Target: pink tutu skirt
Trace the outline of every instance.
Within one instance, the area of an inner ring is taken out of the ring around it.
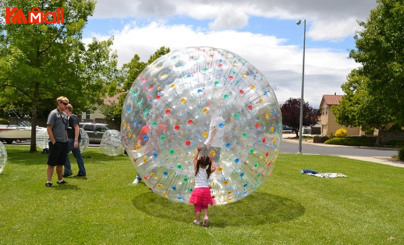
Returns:
[[[202,187],[198,188],[195,188],[192,193],[190,198],[189,203],[194,204],[205,206],[214,204],[214,202],[211,195],[210,190],[208,187]]]

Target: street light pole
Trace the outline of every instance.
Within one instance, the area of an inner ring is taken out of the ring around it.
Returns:
[[[298,154],[302,154],[302,133],[303,121],[303,117],[304,97],[304,84],[305,64],[305,50],[306,32],[306,19],[302,19],[296,22],[297,25],[300,25],[303,20],[304,25],[304,29],[303,46],[303,55],[302,74],[302,81],[301,92],[300,111],[299,132],[299,149]]]

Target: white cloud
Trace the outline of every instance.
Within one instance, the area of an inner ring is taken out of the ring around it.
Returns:
[[[112,5],[110,1],[104,0],[98,0],[94,17],[97,18],[120,18],[124,17],[161,19],[168,18],[172,16],[184,16],[200,20],[209,20],[212,30],[223,29],[236,29],[247,25],[249,16],[258,16],[270,18],[289,19],[295,19],[306,18],[312,25],[308,30],[308,36],[316,40],[332,40],[337,41],[348,36],[352,36],[358,27],[356,20],[363,20],[369,15],[369,11],[376,6],[376,0],[324,0],[320,1],[316,0],[286,0],[282,1],[276,0],[223,0],[219,1],[215,0],[137,0],[115,0]]]
[[[355,18],[352,17],[344,20],[337,20],[326,22],[325,21],[321,22],[312,22],[311,30],[307,34],[308,37],[312,39],[317,41],[326,40],[337,41],[341,40],[347,36],[351,36],[359,27]]]
[[[208,46],[226,49],[240,55],[261,71],[267,78],[281,103],[291,97],[300,98],[302,66],[302,50],[292,45],[285,45],[285,40],[270,36],[245,32],[237,32],[233,30],[204,32],[194,30],[189,26],[182,25],[168,26],[161,23],[154,22],[149,25],[140,27],[134,22],[115,34],[113,49],[117,50],[120,65],[128,62],[137,53],[145,62],[149,56],[162,46],[168,47],[172,50],[193,46]],[[306,52],[305,98],[313,107],[318,107],[323,94],[341,94],[340,86],[345,80],[346,75],[357,65],[354,61],[347,59],[348,53],[337,53],[324,49],[309,49]]]
[[[244,12],[240,11],[235,12],[231,11],[229,11],[226,7],[224,11],[217,16],[214,21],[209,24],[209,26],[211,30],[232,29],[243,27],[248,24],[248,17]]]
[[[248,28],[249,17],[254,16],[290,20],[307,19],[307,37],[315,41],[330,41],[337,42],[347,37],[352,37],[354,33],[359,27],[356,21],[365,19],[376,5],[376,0],[307,0],[303,1],[299,0],[184,0],[116,0],[112,3],[106,0],[98,0],[94,18],[121,18],[130,17],[137,21],[147,22],[151,24],[139,26],[136,22],[127,25],[123,30],[116,30],[113,49],[117,49],[120,65],[128,62],[135,54],[139,54],[143,60],[147,60],[152,53],[162,46],[168,47],[172,50],[193,46],[209,46],[226,49],[240,55],[261,71],[267,78],[276,93],[278,100],[282,103],[289,98],[300,98],[300,94],[302,78],[302,49],[296,46],[286,45],[287,41],[273,36],[236,31],[240,27]],[[313,49],[309,47],[306,50],[305,82],[305,100],[315,107],[319,106],[320,101],[323,94],[343,94],[340,87],[346,80],[347,74],[354,68],[358,66],[353,60],[347,58],[348,51],[342,53],[331,49]],[[165,24],[168,19],[173,17],[182,18],[189,18],[209,23],[210,31],[202,30],[197,26],[177,25],[169,26]],[[105,39],[109,37],[100,37]]]

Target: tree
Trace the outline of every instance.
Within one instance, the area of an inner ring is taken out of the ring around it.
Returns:
[[[121,114],[124,102],[127,93],[130,89],[133,83],[141,73],[145,69],[147,65],[153,63],[157,59],[166,54],[170,52],[170,49],[163,46],[154,52],[149,58],[147,63],[140,60],[140,56],[136,53],[129,63],[124,64],[121,70],[122,82],[121,87],[115,90],[115,94],[118,94],[118,103],[112,103],[109,105],[102,105],[100,108],[101,112],[105,115],[108,120],[120,123],[121,118]],[[109,90],[114,91],[114,87]]]
[[[350,55],[357,62],[362,64],[362,67],[352,70],[347,77],[348,81],[341,86],[345,94],[341,101],[339,106],[333,108],[338,123],[345,126],[361,126],[363,130],[371,132],[375,128],[379,129],[378,139],[376,143],[380,142],[382,133],[388,125],[396,123],[404,125],[404,80],[404,58],[403,54],[404,48],[404,6],[401,1],[391,0],[377,0],[378,4],[376,8],[372,10],[368,19],[366,22],[358,22],[364,28],[355,35],[356,45],[356,50],[351,50]]]
[[[167,47],[167,48],[164,46],[161,47],[152,54],[149,58],[147,64],[151,64],[152,63],[157,59],[166,54],[170,52],[170,49]]]
[[[116,54],[111,52],[112,39],[99,42],[95,39],[87,48],[81,40],[83,29],[89,16],[93,13],[95,6],[95,1],[91,0],[54,1],[48,0],[19,1],[8,0],[1,3],[3,8],[7,6],[14,6],[20,8],[25,14],[34,7],[38,7],[43,12],[54,12],[57,7],[64,7],[64,24],[6,24],[0,21],[0,103],[2,107],[6,105],[30,112],[32,126],[30,152],[36,152],[36,128],[38,117],[46,116],[50,110],[55,108],[57,96],[66,95],[76,108],[86,109],[101,101],[104,86],[112,81],[116,70]],[[5,19],[5,12],[1,12],[1,19]]]
[[[348,81],[341,86],[345,94],[341,100],[340,105],[332,107],[332,110],[336,117],[337,122],[342,125],[356,127],[361,126],[365,132],[373,132],[375,127],[376,129],[383,130],[387,124],[394,120],[391,116],[393,113],[390,108],[383,107],[382,103],[379,99],[379,97],[375,97],[368,92],[368,83],[370,82],[369,78],[362,74],[361,68],[359,68],[351,71],[347,78]]]
[[[300,119],[300,103],[301,105],[300,99],[296,99],[290,98],[281,106],[282,118],[282,124],[292,127],[295,133],[298,138]],[[303,106],[303,126],[311,126],[317,123],[318,119],[319,113],[318,109],[314,109],[306,102]]]
[[[367,77],[365,90],[368,96],[376,101],[381,108],[386,108],[390,115],[391,120],[404,124],[404,31],[404,6],[402,0],[377,0],[377,7],[371,11],[369,18],[366,21],[358,22],[364,28],[355,35],[356,45],[356,50],[350,51],[350,57],[357,62],[362,64],[362,68],[357,71],[360,76]]]

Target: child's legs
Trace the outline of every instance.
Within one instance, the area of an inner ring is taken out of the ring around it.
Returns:
[[[194,204],[195,216],[195,218],[198,222],[200,219],[200,215],[202,208],[202,206],[197,204]]]
[[[207,205],[203,207],[204,216],[203,221],[203,225],[204,227],[208,227],[209,225],[208,211],[208,207]]]
[[[208,206],[206,205],[207,206],[202,206],[202,209],[204,213],[204,219],[207,219],[208,215]]]
[[[202,212],[195,212],[195,220],[200,221],[200,213]]]

